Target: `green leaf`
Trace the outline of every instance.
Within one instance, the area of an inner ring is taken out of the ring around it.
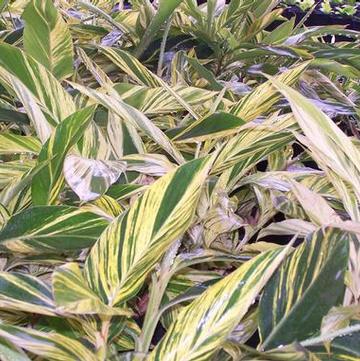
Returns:
[[[135,295],[145,278],[160,258],[176,239],[180,237],[191,224],[202,187],[205,182],[211,162],[207,159],[200,159],[186,164],[162,177],[149,188],[132,206],[129,211],[114,220],[104,232],[92,250],[86,262],[85,275],[92,289],[96,291],[108,305],[115,305],[125,301]]]
[[[288,39],[292,32],[295,24],[295,17],[293,17],[290,21],[286,21],[281,24],[281,25],[277,27],[272,31],[263,39],[263,43],[268,44],[279,44],[283,42]]]
[[[211,355],[215,353],[225,342],[227,337],[235,328],[246,314],[249,308],[286,255],[288,250],[279,248],[277,250],[265,252],[242,265],[239,269],[207,289],[204,293],[187,307],[183,309],[162,340],[150,355],[149,361],[203,361],[211,359]]]
[[[181,3],[184,0],[160,0],[159,5],[157,11],[155,15],[152,19],[135,51],[135,55],[139,58],[147,48],[155,37],[163,24],[170,19],[172,14],[175,10]]]
[[[216,91],[220,91],[223,89],[223,85],[220,84],[216,79],[212,72],[210,71],[195,58],[187,57],[187,60],[189,63],[201,77],[207,80],[209,84],[211,89]]]
[[[285,262],[266,286],[260,304],[260,332],[263,349],[269,349],[297,341],[301,341],[315,335],[319,332],[322,319],[332,307],[342,303],[345,289],[344,282],[344,276],[347,269],[349,254],[349,242],[350,236],[346,233],[329,228],[314,233],[312,237],[307,239]]]
[[[64,206],[37,206],[25,210],[11,217],[3,229],[0,233],[0,248],[6,251],[15,252],[21,254],[33,254],[61,252],[89,247],[93,244],[107,225],[107,222],[102,218],[92,213],[74,207]]]
[[[61,79],[65,78],[72,74],[73,70],[73,47],[71,35],[66,23],[51,0],[31,0],[24,10],[22,16],[25,21],[25,25],[23,38],[25,51],[40,63],[44,65],[56,78]]]
[[[221,137],[229,136],[239,131],[240,127],[246,123],[243,120],[229,113],[221,112],[217,112],[213,114],[197,121],[192,124],[184,130],[173,139],[175,141],[203,141],[216,138]]]
[[[90,106],[74,113],[59,124],[50,138],[41,150],[38,159],[38,164],[48,161],[47,166],[37,173],[33,179],[32,184],[32,199],[34,204],[39,205],[49,205],[55,203],[62,188],[64,181],[62,170],[63,165],[66,155],[70,150],[80,139],[91,120],[95,109],[95,106]]]

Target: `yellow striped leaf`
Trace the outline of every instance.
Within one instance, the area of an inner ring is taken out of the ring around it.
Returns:
[[[54,127],[57,123],[51,118],[46,118],[40,106],[37,98],[33,94],[18,78],[8,71],[0,66],[0,82],[6,87],[10,88],[10,91],[14,92],[23,105],[28,117],[31,121],[34,128],[37,136],[43,144],[45,143],[52,133]]]
[[[22,15],[25,23],[23,38],[25,51],[40,63],[44,65],[56,78],[61,79],[65,78],[72,74],[73,70],[73,47],[71,35],[66,23],[61,16],[59,12],[51,0],[31,0],[26,7]]]
[[[135,202],[127,213],[123,214],[109,225],[93,248],[86,262],[85,272],[87,280],[91,286],[102,298],[108,305],[115,305],[125,301],[135,295],[145,278],[160,258],[176,239],[182,235],[192,222],[197,203],[208,173],[211,161],[207,159],[201,159],[188,163],[169,173],[158,180]]]
[[[319,332],[322,319],[333,306],[341,304],[343,300],[345,288],[344,283],[344,276],[347,269],[349,254],[349,234],[329,228],[325,230],[320,230],[307,239],[285,262],[266,286],[260,304],[260,332],[263,349],[269,349],[297,341],[301,341],[315,335]]]
[[[259,116],[267,113],[276,102],[280,100],[280,97],[277,90],[270,80],[257,87],[248,95],[243,98],[231,109],[231,113],[247,121],[251,121]],[[282,83],[290,85],[294,84],[310,63],[304,63],[294,68],[289,70],[288,70],[276,77]]]
[[[38,278],[29,275],[18,273],[0,272],[0,309],[40,314],[44,315],[55,316],[56,314],[52,293],[50,287],[43,282]]]
[[[29,328],[13,326],[4,324],[0,324],[0,336],[17,346],[23,349],[50,361],[65,361],[76,360],[97,361],[95,355],[80,342],[57,333],[49,333],[33,330]]]
[[[288,100],[290,104],[296,120],[306,136],[305,142],[309,143],[308,145],[316,159],[337,174],[344,180],[353,186],[355,194],[360,202],[360,151],[348,136],[324,113],[314,104],[300,93],[275,79],[270,79],[274,85]]]
[[[132,312],[128,309],[124,308],[113,308],[105,305],[96,293],[90,289],[77,263],[69,263],[58,268],[53,274],[53,289],[54,297],[57,308],[57,311],[76,314],[92,314],[118,316],[131,316]]]
[[[162,86],[161,82],[156,75],[146,68],[139,60],[132,56],[127,52],[120,49],[116,49],[109,47],[105,47],[103,46],[99,48],[102,54],[103,54],[116,65],[126,74],[139,84],[147,86],[153,88]]]
[[[261,124],[250,124],[227,142],[220,152],[218,157],[211,172],[215,174],[221,174],[220,179],[226,189],[232,189],[232,187],[248,170],[256,165],[256,163],[267,157],[268,155],[292,142],[295,138],[291,131],[297,129],[294,118],[290,116],[284,116],[275,120],[271,118],[266,120]]]
[[[0,154],[27,153],[34,154],[38,154],[41,149],[41,144],[37,138],[30,136],[24,136],[11,133],[2,133],[0,136]]]
[[[114,85],[114,89],[119,93],[124,101],[147,115],[151,115],[168,114],[184,110],[184,108],[168,90],[162,87],[158,87],[152,88],[125,83],[119,83]],[[213,100],[217,93],[209,90],[194,87],[179,85],[172,87],[172,88],[183,100],[191,106],[202,106],[208,102]]]
[[[233,134],[238,132],[240,127],[246,123],[243,120],[229,113],[221,112],[217,112],[195,122],[175,136],[174,141],[180,142],[197,141],[201,141],[210,140],[218,137],[222,137],[229,136]]]
[[[58,123],[76,111],[75,105],[70,95],[63,88],[58,80],[50,73],[48,69],[31,57],[27,55],[17,47],[2,43],[0,46],[0,67],[14,75],[35,97],[52,119],[54,123]]]
[[[89,247],[93,244],[104,229],[108,224],[106,220],[92,213],[74,207],[66,206],[37,206],[25,210],[11,217],[0,233],[0,248],[7,251],[25,254],[35,254],[61,252]]]
[[[202,295],[187,307],[183,309],[162,340],[150,355],[149,361],[207,361],[224,344],[228,336],[246,314],[249,308],[286,255],[288,250],[279,248],[275,250],[263,253],[242,265],[239,269],[207,289]]]
[[[123,102],[120,96],[115,96],[111,92],[111,96],[90,88],[85,87],[76,83],[71,83],[72,86],[83,94],[87,96],[97,103],[102,105],[111,111],[137,129],[140,129],[156,143],[160,146],[180,164],[184,162],[184,159],[182,155],[176,148],[165,134],[149,119],[141,112],[127,104]]]
[[[94,106],[90,106],[74,113],[58,125],[48,141],[42,148],[38,158],[38,165],[47,161],[47,165],[40,170],[34,177],[31,185],[33,203],[37,205],[48,205],[56,203],[59,194],[64,183],[64,178],[62,174],[63,163],[66,155],[69,151],[80,139],[92,118],[95,108]]]

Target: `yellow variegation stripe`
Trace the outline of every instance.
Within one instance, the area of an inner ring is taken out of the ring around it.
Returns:
[[[187,163],[159,179],[135,202],[127,213],[122,215],[113,222],[104,232],[97,243],[93,248],[86,262],[85,270],[87,279],[92,288],[98,292],[108,305],[115,305],[128,299],[136,293],[146,276],[164,253],[175,240],[184,233],[192,221],[201,190],[207,176],[211,162],[207,158]]]
[[[11,133],[2,133],[0,136],[0,154],[27,153],[31,153],[36,154],[40,152],[41,148],[41,144],[37,138],[30,136],[23,136]]]
[[[128,309],[124,308],[113,308],[105,305],[99,297],[89,288],[85,279],[77,263],[69,263],[58,268],[53,274],[53,289],[57,310],[61,312],[66,312],[76,314],[91,314],[119,316],[120,315],[127,316],[131,316],[132,312]]]
[[[19,273],[0,272],[0,309],[10,310],[40,314],[52,316],[56,316],[56,313],[51,290],[46,284],[39,279],[31,276]]]
[[[344,276],[347,268],[349,253],[350,234],[330,228],[316,232],[293,253],[279,269],[270,282],[266,285],[260,305],[260,333],[264,349],[270,349],[283,344],[289,344],[296,341],[302,341],[320,329],[322,318],[332,307],[341,303],[344,296]]]
[[[24,35],[23,34],[25,51],[42,64],[58,79],[65,78],[73,73],[73,47],[71,35],[67,25],[54,5],[52,0],[30,0],[21,17],[25,20]]]
[[[12,73],[35,97],[39,103],[52,119],[54,123],[58,123],[76,111],[75,105],[71,97],[62,86],[58,80],[41,64],[16,47],[2,43],[0,46],[0,67],[8,72]]]
[[[25,210],[11,217],[0,233],[0,247],[4,250],[24,254],[32,254],[62,252],[73,249],[80,249],[92,245],[96,240],[108,223],[106,220],[94,214],[78,208],[66,206],[37,206]]]
[[[172,325],[163,339],[150,355],[149,361],[207,361],[225,342],[227,337],[245,315],[251,305],[273,273],[287,254],[287,249],[283,250],[279,248],[275,250],[263,253],[242,265],[239,269],[207,289],[201,296],[180,312],[176,320]]]
[[[267,80],[267,82],[259,86],[248,95],[243,98],[231,109],[231,113],[247,121],[251,121],[258,117],[258,116],[266,114],[276,102],[280,100],[280,97],[277,90],[271,82]],[[286,71],[277,77],[277,79],[285,84],[291,85],[295,83],[310,63],[306,62],[292,69]]]
[[[43,358],[47,360],[60,361],[80,360],[93,361],[98,361],[94,354],[80,342],[58,333],[49,333],[33,330],[29,328],[0,324],[0,336],[17,346]]]
[[[101,52],[123,71],[123,73],[129,76],[139,84],[154,88],[162,86],[162,82],[158,78],[158,77],[144,66],[139,60],[132,56],[127,52],[120,49],[116,49],[108,47],[101,46],[99,48]]]

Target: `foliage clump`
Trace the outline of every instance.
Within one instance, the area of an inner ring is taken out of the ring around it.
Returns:
[[[360,226],[359,33],[340,26],[305,27],[283,17],[279,0],[209,0],[200,5],[194,0],[132,0],[129,4],[107,0],[80,1],[74,0],[4,0],[0,2],[0,266],[0,355],[2,360],[142,360],[157,361],[248,360],[358,360],[360,356]],[[333,42],[339,36],[348,40]]]

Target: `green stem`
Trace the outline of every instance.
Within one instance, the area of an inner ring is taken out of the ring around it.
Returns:
[[[167,21],[162,40],[160,50],[158,66],[157,70],[157,74],[160,78],[162,74],[162,69],[164,60],[164,56],[165,52],[166,44],[169,32],[171,27],[172,17],[170,17]]]

